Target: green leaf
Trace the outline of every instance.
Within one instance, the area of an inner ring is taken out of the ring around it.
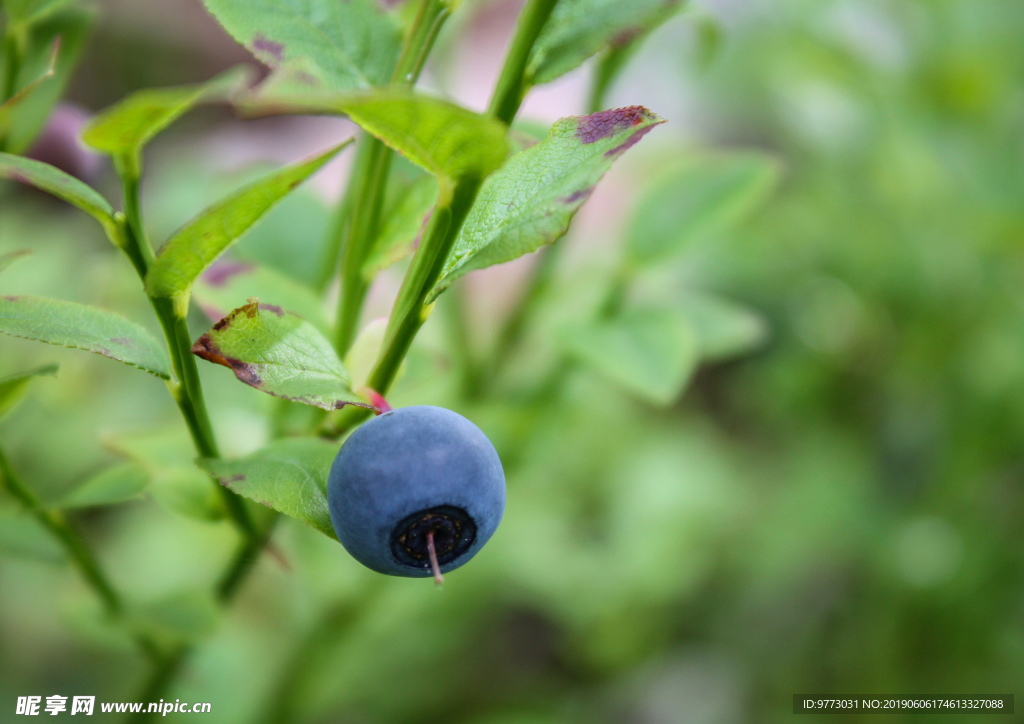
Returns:
[[[151,480],[150,471],[137,462],[128,462],[115,465],[94,475],[65,495],[59,503],[59,507],[66,509],[110,505],[140,498]]]
[[[23,249],[3,254],[0,254],[0,272],[2,272],[12,264],[22,258],[31,254],[31,251]]]
[[[681,10],[685,3],[681,0],[559,0],[533,47],[527,67],[527,76],[533,84],[547,83],[582,64],[585,60],[603,49],[627,44],[636,38],[653,30]]]
[[[509,261],[555,241],[565,234],[572,218],[615,159],[663,120],[643,107],[635,106],[580,117],[564,118],[555,123],[545,140],[512,157],[503,167],[485,181],[452,249],[440,278],[426,301],[432,301],[457,278],[470,271]]]
[[[51,563],[59,563],[65,560],[66,552],[54,538],[53,534],[34,518],[22,512],[0,511],[0,555],[27,559]]]
[[[684,316],[671,311],[660,309],[636,309],[627,311],[617,317],[566,330],[561,337],[568,352],[595,369],[611,380],[654,404],[664,406],[671,404],[678,396],[696,368],[699,358],[698,338]]]
[[[209,268],[194,286],[193,293],[198,304],[214,322],[218,322],[232,310],[244,305],[250,297],[272,299],[282,308],[309,322],[326,335],[330,333],[330,328],[323,311],[321,300],[308,288],[279,272],[252,263],[221,259]]]
[[[350,139],[313,159],[288,166],[249,185],[211,206],[174,235],[163,247],[151,266],[146,278],[146,289],[154,297],[185,297],[196,280],[226,249],[256,223],[294,188],[322,167],[350,143]]]
[[[336,539],[328,510],[326,490],[329,471],[339,449],[338,443],[310,438],[293,438],[274,442],[247,457],[233,460],[205,459],[199,463],[224,485],[239,494],[307,524],[331,538]]]
[[[8,18],[12,24],[28,25],[39,21],[71,4],[75,0],[4,0],[3,6]]]
[[[139,465],[148,472],[150,481],[148,493],[158,505],[169,512],[205,522],[220,520],[226,515],[223,499],[208,475],[196,466],[194,447],[188,435],[179,424],[170,427],[108,438],[104,441],[106,447]]]
[[[498,121],[445,101],[397,89],[390,89],[351,96],[342,101],[341,108],[360,126],[441,180],[455,180],[464,176],[486,177],[501,165],[507,154],[506,127]]]
[[[24,89],[39,79],[53,63],[53,46],[59,40],[59,48],[52,74],[43,82],[39,83],[10,109],[5,142],[0,131],[0,150],[16,153],[23,153],[30,148],[46,124],[54,108],[60,99],[77,64],[95,16],[94,11],[77,8],[60,9],[54,3],[47,7],[38,7],[31,17],[24,32],[24,53],[15,85],[16,89]]]
[[[16,404],[23,398],[32,379],[39,376],[56,376],[59,367],[55,364],[50,364],[0,378],[0,420],[13,409]]]
[[[77,207],[99,221],[111,238],[117,238],[118,232],[113,209],[105,199],[89,186],[59,169],[45,163],[6,153],[0,153],[0,177],[28,184],[57,197]]]
[[[118,157],[134,157],[151,139],[200,102],[227,99],[232,91],[245,84],[249,76],[249,70],[242,67],[230,70],[206,83],[196,85],[142,90],[132,94],[95,117],[82,132],[82,139],[86,144],[99,151]]]
[[[55,76],[56,64],[59,42],[55,40],[52,46],[50,61],[40,74],[31,80],[0,105],[0,137],[5,137],[9,134],[11,118],[17,108],[31,98],[34,92]]]
[[[353,389],[358,389],[365,386],[378,359],[385,340],[388,321],[388,317],[382,317],[371,321],[360,331],[345,357],[345,365],[351,376]]]
[[[710,295],[699,294],[688,294],[681,309],[695,331],[697,336],[701,360],[720,361],[745,355],[763,346],[768,339],[768,328],[765,319],[755,312],[734,302]]]
[[[170,367],[165,350],[144,328],[115,313],[91,306],[66,301],[30,296],[2,296],[0,300],[0,333],[39,341],[55,345],[84,350],[115,359],[164,379],[170,379]]]
[[[220,609],[210,592],[202,591],[180,591],[150,602],[134,607],[129,614],[129,624],[133,631],[155,638],[166,646],[197,641],[207,638],[217,627],[220,617]]]
[[[354,90],[387,83],[397,62],[401,44],[399,27],[371,0],[204,0],[207,8],[236,40],[247,48],[262,62],[275,69],[298,62],[311,65],[310,75],[335,90]]]
[[[772,158],[756,153],[735,154],[694,157],[654,184],[638,205],[630,228],[627,246],[628,253],[635,262],[645,265],[653,265],[679,254],[687,244],[702,236],[718,233],[738,221],[764,201],[778,182],[780,171],[778,163]]]
[[[371,253],[364,264],[363,273],[368,280],[387,267],[413,253],[438,196],[438,185],[434,177],[424,176],[408,186],[393,208],[385,214],[385,223]]]
[[[389,88],[357,93],[303,96],[284,102],[279,110],[300,113],[346,114],[364,129],[420,167],[437,177],[442,186],[439,203],[446,204],[456,180],[463,177],[474,177],[481,180],[500,166],[507,156],[506,126],[493,118],[476,113],[455,104],[400,88]]]
[[[373,408],[351,391],[349,374],[328,340],[314,326],[291,313],[271,304],[260,304],[254,297],[245,305],[235,310],[196,342],[192,349],[193,353],[209,361],[232,369],[239,380],[259,390],[275,396],[329,410],[338,409],[347,404]]]

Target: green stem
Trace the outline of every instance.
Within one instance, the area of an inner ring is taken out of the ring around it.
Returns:
[[[269,724],[295,721],[295,703],[301,700],[304,685],[318,668],[323,665],[323,658],[361,619],[365,612],[374,608],[386,587],[383,578],[377,575],[370,584],[370,588],[357,597],[345,599],[331,604],[324,613],[310,628],[296,647],[280,675],[266,710],[265,721]]]
[[[446,259],[478,192],[483,179],[467,176],[456,183],[447,204],[439,203],[433,214],[423,241],[415,254],[401,286],[390,318],[383,351],[368,379],[368,386],[383,395],[387,393],[416,334],[432,310],[424,305],[427,296],[439,277]]]
[[[177,382],[167,384],[180,410],[199,456],[210,458],[220,457],[206,406],[195,357],[191,353],[192,342],[186,319],[187,307],[167,298],[150,297],[151,304],[164,332]],[[125,216],[121,229],[124,238],[114,240],[116,245],[123,249],[143,282],[155,256],[144,229],[139,192],[141,169],[138,156],[115,157],[115,166],[122,180]],[[237,527],[250,539],[256,539],[257,533],[242,499],[229,489],[213,481]]]
[[[257,536],[246,538],[239,544],[239,548],[231,563],[222,576],[217,586],[217,599],[224,604],[229,603],[237,593],[241,584],[252,569],[259,557],[260,553],[269,540],[280,517],[275,512],[267,523]]]
[[[5,29],[2,41],[2,52],[3,74],[0,78],[0,105],[14,96],[17,90],[17,80],[21,66],[22,50],[16,30],[13,26],[8,25]],[[9,123],[2,123],[0,127],[0,151],[7,150],[9,127]]]
[[[448,205],[439,204],[431,218],[430,224],[407,272],[392,311],[383,352],[369,378],[367,385],[381,394],[386,394],[416,334],[431,311],[422,305],[441,272],[445,260],[479,189],[482,179],[462,179],[455,186],[452,199]],[[530,0],[520,15],[514,37],[491,101],[489,112],[508,125],[512,122],[528,87],[525,72],[530,52],[558,0]],[[339,436],[366,418],[369,414],[365,409],[348,406],[321,428],[321,434],[330,437]]]
[[[337,249],[342,238],[344,243],[341,265],[341,288],[336,319],[335,348],[343,358],[356,337],[360,317],[370,282],[363,273],[363,267],[378,235],[393,152],[377,139],[365,134],[361,141],[352,178],[336,217],[329,248]],[[422,0],[418,12],[392,76],[392,82],[411,86],[418,78],[441,27],[451,12],[441,0]]]
[[[523,99],[531,84],[526,77],[526,67],[534,44],[556,5],[557,0],[529,0],[518,18],[515,33],[489,107],[490,114],[510,125],[516,114]]]
[[[3,479],[5,488],[47,528],[61,543],[89,586],[93,589],[103,602],[109,614],[116,616],[122,613],[123,605],[120,597],[100,567],[98,562],[61,512],[47,509],[36,495],[20,479],[14,472],[2,450],[0,450],[0,475]]]
[[[378,232],[386,185],[390,167],[392,153],[382,142],[370,135],[364,133],[356,164],[358,175],[353,177],[351,184],[353,192],[349,206],[351,212],[345,229],[346,237],[341,265],[341,277],[342,281],[336,323],[335,346],[340,356],[344,357],[358,333],[358,324],[369,283],[363,273],[363,266]]]
[[[3,47],[4,74],[0,82],[0,104],[13,96],[17,89],[17,78],[20,72],[21,58],[20,45],[14,26],[8,25],[4,32]]]
[[[134,701],[144,702],[143,711],[131,717],[131,721],[141,722],[156,718],[157,714],[147,712],[147,706],[149,702],[156,702],[170,683],[176,676],[183,665],[191,650],[190,645],[180,644],[170,654],[163,658],[147,680],[141,692]]]

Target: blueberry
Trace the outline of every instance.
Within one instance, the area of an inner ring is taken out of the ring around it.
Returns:
[[[450,571],[469,561],[494,534],[504,512],[505,484],[500,458],[487,437],[472,422],[450,410],[432,406],[413,406],[389,411],[367,422],[350,436],[335,459],[330,472],[327,493],[332,524],[341,543],[354,558],[375,571],[395,576],[426,577],[432,575],[431,544],[441,571]]]

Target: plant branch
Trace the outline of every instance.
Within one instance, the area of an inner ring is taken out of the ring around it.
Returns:
[[[199,456],[211,458],[219,457],[216,440],[206,407],[196,361],[191,352],[192,340],[187,324],[187,302],[183,305],[171,299],[150,297],[151,304],[164,332],[176,380],[168,383],[168,387],[180,410]],[[123,238],[111,240],[128,256],[143,283],[155,256],[143,225],[139,190],[142,167],[136,154],[115,157],[115,167],[122,181],[125,216],[119,228]],[[257,539],[258,535],[242,499],[234,492],[212,480],[222,498],[229,513],[240,531],[250,540]]]
[[[0,475],[3,479],[5,488],[44,526],[59,540],[89,586],[93,589],[103,602],[109,614],[116,616],[123,612],[123,602],[91,552],[61,512],[46,508],[32,490],[25,485],[15,473],[4,453],[0,449]]]
[[[341,239],[345,239],[341,263],[341,289],[336,320],[335,348],[343,358],[353,342],[358,331],[359,320],[370,282],[363,273],[363,266],[378,236],[385,195],[393,154],[381,141],[364,132],[352,177],[336,216],[328,249],[337,249]],[[392,76],[392,82],[411,86],[416,82],[442,25],[450,14],[448,6],[439,0],[422,0],[418,12]]]
[[[514,36],[492,97],[488,112],[506,124],[511,124],[531,84],[526,76],[526,69],[530,54],[534,45],[558,0],[529,0],[518,18]]]
[[[431,311],[423,303],[440,274],[448,254],[474,201],[483,179],[468,178],[457,181],[448,205],[439,203],[431,218],[429,226],[407,272],[392,311],[382,353],[368,380],[368,386],[383,395],[387,393],[416,334]],[[491,101],[489,113],[509,125],[516,115],[528,85],[525,74],[530,53],[557,0],[530,0],[520,15],[514,37]],[[328,437],[337,437],[365,419],[369,413],[363,408],[348,406],[326,423],[319,432]]]

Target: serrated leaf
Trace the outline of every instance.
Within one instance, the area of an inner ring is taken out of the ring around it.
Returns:
[[[352,392],[350,376],[330,343],[314,326],[295,315],[271,304],[261,304],[254,299],[247,304],[235,310],[199,339],[192,348],[193,353],[209,361],[230,368],[239,380],[259,390],[281,398],[330,410],[339,409],[347,404],[372,407]]]
[[[30,296],[2,296],[0,300],[0,333],[91,352],[115,359],[166,380],[170,378],[170,367],[165,350],[148,331],[118,314],[95,307],[66,301]]]
[[[57,364],[49,364],[25,371],[0,378],[0,420],[13,409],[16,404],[22,399],[32,379],[39,376],[55,376],[59,368]]]
[[[324,334],[330,334],[330,326],[325,317],[320,299],[308,288],[279,272],[252,263],[220,259],[206,271],[193,288],[193,294],[198,304],[214,322],[218,322],[232,310],[244,305],[250,297],[256,297],[275,300],[280,307],[311,323]]]
[[[52,74],[25,96],[10,110],[6,139],[0,138],[0,149],[14,153],[23,153],[30,148],[43,128],[64,91],[77,64],[95,15],[92,11],[79,8],[60,8],[53,4],[48,7],[40,7],[22,27],[26,26],[24,52],[15,87],[22,90],[41,77],[53,60],[53,47],[58,38],[60,44]]]
[[[408,186],[404,193],[394,206],[385,216],[384,225],[371,253],[363,266],[363,275],[370,280],[379,272],[413,253],[424,230],[430,213],[438,198],[438,183],[433,177],[424,176]]]
[[[562,339],[567,351],[611,380],[654,404],[663,406],[671,404],[678,396],[696,368],[699,358],[697,337],[684,316],[671,311],[660,309],[636,309],[627,311],[616,317],[565,330]]]
[[[555,241],[565,234],[572,218],[615,159],[663,120],[645,108],[635,106],[606,111],[588,116],[564,118],[555,123],[545,140],[515,156],[485,181],[452,249],[439,280],[426,301],[432,301],[457,278],[470,271],[509,261]]]
[[[225,250],[257,222],[294,188],[322,167],[352,141],[350,139],[311,160],[290,165],[249,185],[211,206],[174,235],[164,246],[152,264],[146,278],[146,289],[153,297],[179,297],[187,295],[194,282]]]
[[[0,153],[0,177],[30,185],[55,196],[77,207],[99,221],[111,238],[117,238],[116,224],[113,209],[107,200],[88,185],[49,164],[6,153]]]
[[[150,482],[151,476],[149,471],[139,463],[129,462],[115,465],[92,476],[64,496],[57,506],[66,509],[111,505],[140,498]]]
[[[226,100],[232,91],[244,84],[249,75],[248,69],[243,67],[232,69],[204,84],[143,90],[135,92],[96,116],[82,132],[82,140],[95,150],[115,156],[133,156],[154,137],[181,116],[199,103],[211,100]]]
[[[585,60],[603,49],[625,44],[657,27],[681,10],[684,5],[682,0],[559,0],[533,47],[527,67],[527,76],[533,84],[547,83],[582,64]]]
[[[764,318],[752,310],[728,300],[705,294],[688,294],[680,310],[692,325],[697,336],[701,359],[709,361],[720,361],[741,356],[762,347],[768,338],[768,327]]]
[[[720,232],[735,223],[765,200],[778,182],[780,171],[778,163],[770,157],[753,153],[695,157],[655,183],[639,204],[630,227],[627,249],[632,259],[639,264],[652,265],[676,255],[698,237]]]
[[[371,0],[208,0],[204,0],[207,8],[233,37],[264,63],[274,69],[297,62],[310,63],[313,76],[335,90],[350,90],[382,85],[388,81],[396,64],[401,45],[399,27]]]
[[[326,490],[329,471],[339,449],[339,444],[312,438],[293,438],[274,442],[249,456],[234,460],[204,459],[199,463],[224,485],[239,494],[307,524],[336,540],[328,509]]]

